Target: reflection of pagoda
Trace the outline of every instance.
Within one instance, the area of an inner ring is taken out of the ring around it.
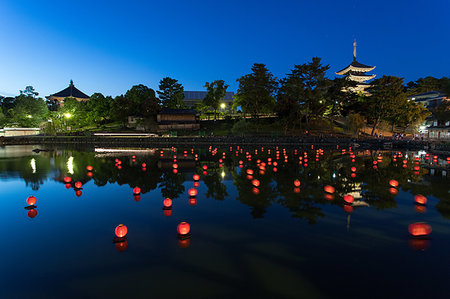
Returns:
[[[365,73],[372,71],[376,66],[369,66],[359,63],[356,59],[356,39],[354,42],[353,59],[352,63],[340,71],[336,72],[337,75],[341,75],[345,76],[349,80],[356,82],[356,87],[349,88],[349,90],[354,92],[363,91],[367,88],[371,86],[365,82],[372,79],[377,75],[371,75]]]

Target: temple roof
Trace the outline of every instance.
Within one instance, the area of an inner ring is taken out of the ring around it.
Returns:
[[[348,75],[348,79],[359,82],[362,82],[370,80],[376,77],[376,75],[375,74],[371,75],[358,73],[358,74],[351,73]]]
[[[75,87],[72,80],[71,79],[69,87],[66,88],[61,91],[51,95],[48,97],[59,97],[64,98],[69,97],[85,99],[89,99],[90,97]]]
[[[344,75],[348,73],[349,71],[358,72],[368,72],[376,68],[374,67],[376,66],[370,66],[359,63],[355,58],[350,65],[341,70],[335,73],[339,75]]]

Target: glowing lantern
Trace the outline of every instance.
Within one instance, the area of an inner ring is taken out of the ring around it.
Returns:
[[[71,185],[72,184],[69,183],[65,184],[65,188],[68,189],[72,188],[71,187]]]
[[[37,200],[36,197],[32,196],[29,196],[27,199],[27,204],[31,206],[36,204]]]
[[[399,184],[398,181],[394,180],[390,180],[389,183],[390,186],[394,187],[398,187]]]
[[[127,249],[128,245],[128,242],[126,240],[122,242],[116,242],[116,248],[119,252],[123,252]]]
[[[351,177],[354,178],[356,177],[356,173],[352,172],[354,173],[351,173]]]
[[[258,187],[260,185],[260,181],[256,179],[252,180],[252,185],[256,187]]]
[[[294,192],[296,193],[300,193],[300,188],[296,187],[298,188],[294,188]]]
[[[207,170],[207,165],[203,165],[202,169],[203,168],[205,170]]]
[[[75,184],[75,188],[80,189],[81,188],[83,184],[79,181],[78,180]]]
[[[414,166],[414,170],[417,171],[421,170],[420,169],[420,167],[418,166]]]
[[[191,206],[195,206],[197,203],[197,199],[195,197],[191,197],[189,200],[189,203]]]
[[[398,193],[398,189],[391,187],[393,188],[389,188],[389,193],[393,195],[397,195]]]
[[[70,183],[72,181],[71,177],[65,177],[64,180],[65,183]]]
[[[80,190],[76,190],[75,194],[77,197],[81,197],[82,195],[82,191]]]
[[[177,169],[173,169],[173,173],[176,174],[178,173],[178,170]]]
[[[199,181],[200,177],[198,174],[194,174],[193,177],[194,181]]]
[[[373,161],[373,163],[375,166],[378,162],[377,161]]]
[[[254,187],[252,190],[253,194],[258,195],[260,192],[258,188]]]
[[[135,187],[133,190],[133,193],[136,194],[140,194],[141,193],[141,189],[139,187]]]
[[[330,201],[333,200],[334,200],[334,196],[335,195],[331,194],[328,193],[324,195],[324,197],[325,199]]]
[[[142,163],[142,168],[146,168],[147,164],[146,163]]]
[[[27,214],[29,218],[33,218],[37,216],[38,213],[36,209],[33,209],[29,210]]]
[[[324,187],[324,191],[328,193],[333,194],[335,192],[335,188],[333,186],[327,185]]]
[[[127,227],[123,224],[119,224],[115,229],[115,234],[118,238],[122,238],[126,236],[128,231]]]
[[[414,198],[415,202],[419,204],[424,205],[427,203],[427,198],[424,196],[420,194],[416,195]]]
[[[301,184],[300,180],[296,179],[295,181],[294,179],[294,186],[299,187]]]
[[[92,177],[93,175],[93,173],[92,172],[88,172],[87,175],[88,177]]]
[[[407,164],[407,160],[403,160],[403,164]]]
[[[89,165],[85,168],[89,171],[92,171],[93,169],[93,167]]]
[[[419,223],[414,223],[409,225],[408,230],[410,234],[416,237],[429,235],[432,231],[432,229],[430,225],[426,223],[422,222],[417,222]]]
[[[356,167],[352,166],[354,167],[351,167],[351,171],[354,172],[356,172]]]
[[[178,168],[178,164],[174,163],[173,166],[174,169],[177,169]]]
[[[192,188],[188,190],[188,192],[189,196],[194,197],[197,195],[197,190],[194,188]]]
[[[246,173],[249,175],[253,175],[253,173],[254,173],[252,169],[247,169]]]
[[[402,167],[404,168],[407,168],[407,165],[405,164],[404,163]]]
[[[186,222],[181,222],[177,227],[177,231],[179,235],[187,235],[190,231],[190,225]]]
[[[197,181],[195,182],[194,182],[193,186],[196,188],[200,187],[199,186],[199,182]]]
[[[172,206],[172,200],[169,198],[165,198],[167,199],[164,199],[163,203],[164,207],[167,207],[168,208]]]
[[[172,215],[172,209],[164,209],[164,216],[168,217]]]
[[[426,211],[426,206],[418,204],[416,204],[415,207],[415,211],[419,213],[425,213]]]
[[[273,172],[277,172],[277,168],[275,166],[273,169]]]
[[[352,203],[354,201],[354,197],[351,195],[345,195],[344,197],[344,201],[348,203]]]

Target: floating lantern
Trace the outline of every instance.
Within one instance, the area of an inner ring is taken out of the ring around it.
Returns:
[[[354,167],[351,167],[351,171],[354,172],[356,172],[356,167],[352,166]]]
[[[198,174],[194,174],[193,177],[194,181],[199,181],[200,177]]]
[[[424,205],[427,203],[427,198],[424,196],[420,194],[416,195],[414,198],[415,202],[419,204]]]
[[[420,167],[418,166],[414,166],[414,170],[417,171],[421,170],[420,169]]]
[[[207,165],[203,165],[202,169],[203,168],[205,170],[207,170]]]
[[[80,181],[77,181],[74,186],[76,187],[74,188],[81,189],[83,185]]]
[[[189,196],[194,197],[196,196],[198,192],[197,191],[195,188],[192,188],[188,190],[188,192]]]
[[[254,173],[252,169],[247,169],[246,173],[249,175],[253,175]]]
[[[176,174],[178,173],[178,170],[177,169],[173,169],[173,173]]]
[[[82,191],[81,190],[77,190],[76,189],[75,194],[77,197],[81,197],[82,195]]]
[[[146,163],[142,163],[142,168],[146,168],[147,164]]]
[[[299,187],[301,184],[300,180],[296,179],[295,181],[294,179],[294,185],[295,187]]]
[[[177,230],[178,234],[184,236],[182,235],[187,235],[190,231],[190,225],[186,222],[182,222],[177,226]]]
[[[119,224],[115,229],[115,234],[118,238],[122,238],[126,236],[128,231],[127,227],[123,224]]]
[[[261,191],[257,188],[255,186],[252,190],[253,194],[258,195],[260,192]]]
[[[294,187],[294,193],[300,193],[300,188],[296,187],[295,189]]]
[[[36,204],[37,200],[36,197],[32,196],[30,196],[26,199],[28,200],[26,201],[28,205],[32,206]]]
[[[389,193],[393,195],[397,195],[398,193],[398,189],[391,187],[393,188],[389,188]]]
[[[70,183],[72,181],[71,177],[65,177],[64,180],[65,183]]]
[[[432,229],[430,225],[426,223],[422,222],[418,222],[409,225],[408,230],[411,235],[416,237],[425,236],[429,235],[432,231]]]
[[[255,179],[253,180],[252,181],[252,185],[256,187],[260,186],[260,181],[256,179]]]
[[[92,172],[88,172],[87,175],[88,177],[92,177],[93,175],[93,173]]]
[[[407,164],[407,160],[403,160],[403,164]]]
[[[135,187],[133,190],[133,193],[136,194],[140,194],[141,193],[141,189],[139,187]]]
[[[178,164],[174,163],[173,166],[174,169],[177,169],[178,168]]]
[[[273,169],[273,172],[277,172],[277,168],[275,166]]]
[[[356,177],[356,173],[352,172],[354,173],[351,173],[351,177],[354,178]]]
[[[392,179],[392,180],[389,181],[389,185],[393,187],[398,187],[399,184],[398,181]]]
[[[335,188],[333,186],[327,185],[324,187],[324,191],[328,193],[333,194],[335,192]]]
[[[197,181],[195,181],[193,185],[196,189],[197,188],[199,187],[199,182]]]
[[[36,209],[33,209],[29,210],[27,214],[29,218],[34,218],[36,217],[38,213]]]
[[[163,203],[164,207],[169,208],[172,206],[172,200],[169,198],[165,198],[167,199],[164,199]]]
[[[375,166],[378,162],[377,161],[373,161],[373,163]]]
[[[351,195],[345,195],[344,197],[344,201],[348,203],[352,203],[354,201],[354,197]]]
[[[89,171],[92,171],[93,169],[93,167],[89,165],[85,168]]]

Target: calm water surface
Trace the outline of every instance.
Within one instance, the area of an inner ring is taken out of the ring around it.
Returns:
[[[316,149],[250,148],[174,148],[120,151],[108,149],[73,150],[53,148],[47,152],[33,153],[34,146],[9,146],[0,149],[0,221],[2,228],[0,298],[228,298],[232,297],[267,298],[450,298],[450,180],[446,157],[434,157],[423,152],[382,152],[347,149],[321,152]],[[408,231],[409,224],[426,222],[433,230],[427,237],[412,237]],[[189,222],[192,237],[180,241],[176,226],[183,221]],[[128,227],[126,239],[116,244],[114,230],[119,223]],[[419,193],[427,197],[426,205],[416,205],[414,199]],[[37,198],[36,207],[27,209],[27,198],[32,195]],[[163,209],[164,198],[172,198],[172,209]],[[325,185],[334,186],[335,194],[324,193]],[[192,187],[198,191],[197,197],[190,199],[188,192]],[[345,204],[344,195],[353,195],[353,204]],[[397,190],[389,185],[390,180],[398,180]],[[133,187],[141,188],[141,195],[133,195]],[[193,179],[194,174],[201,175],[197,186]],[[294,180],[299,180],[301,186],[295,187]],[[72,178],[69,184],[64,181],[66,177]],[[83,187],[74,188],[77,181]]]

